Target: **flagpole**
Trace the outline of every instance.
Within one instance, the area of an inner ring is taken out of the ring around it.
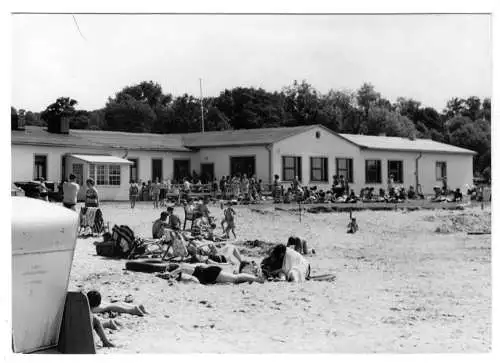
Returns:
[[[201,78],[199,79],[200,83],[200,95],[201,113],[202,131],[203,134],[204,132],[204,116],[203,101],[202,84],[202,80]]]

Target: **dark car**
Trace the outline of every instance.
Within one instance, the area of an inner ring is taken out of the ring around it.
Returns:
[[[47,199],[54,202],[62,202],[62,196],[60,192],[55,190],[55,183],[48,181],[42,182],[34,180],[36,181],[18,182],[14,182],[14,185],[24,190],[25,196],[36,199]]]

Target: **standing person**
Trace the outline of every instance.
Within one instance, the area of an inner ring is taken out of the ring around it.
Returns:
[[[184,178],[183,186],[184,198],[187,199],[189,198],[189,194],[191,189],[191,184],[188,179],[189,178]]]
[[[80,188],[79,184],[76,183],[76,177],[74,174],[70,174],[69,178],[69,182],[64,182],[62,187],[63,191],[63,206],[76,212],[77,195]]]
[[[273,189],[273,195],[275,199],[280,199],[280,197],[281,191],[279,187],[279,175],[275,174],[274,176]]]
[[[151,184],[151,190],[150,190],[153,202],[153,208],[158,209],[159,207],[159,199],[161,187],[161,185],[159,182],[159,178],[156,178],[154,182],[154,183]]]
[[[249,179],[248,179],[246,174],[243,174],[243,176],[241,180],[241,191],[244,199],[246,199],[248,198],[249,190]]]
[[[85,201],[85,207],[99,207],[99,198],[97,189],[95,188],[95,184],[94,179],[90,178],[86,180],[86,185],[87,187]]]
[[[133,180],[131,180],[129,188],[129,194],[130,204],[132,209],[135,208],[135,205],[139,195],[139,187],[137,183]]]
[[[231,205],[226,209],[224,211],[224,220],[221,222],[221,226],[226,237],[229,238],[229,232],[232,231],[234,238],[237,238],[235,232],[235,221],[234,217],[236,213],[235,212]],[[226,224],[226,226],[223,225]]]
[[[160,184],[160,192],[159,197],[161,207],[162,206],[166,206],[167,185],[165,179],[164,178]]]
[[[393,197],[394,195],[394,175],[392,174],[390,174],[388,181],[388,189],[389,197]]]
[[[222,199],[225,199],[226,197],[226,181],[225,176],[222,176],[222,177],[219,183],[221,195],[222,195]]]
[[[259,200],[263,199],[262,198],[263,184],[262,179],[259,179],[257,184],[256,187],[257,195]]]
[[[442,194],[446,196],[448,193],[447,178],[444,176],[442,179]]]

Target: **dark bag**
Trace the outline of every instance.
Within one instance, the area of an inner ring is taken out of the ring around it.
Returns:
[[[108,240],[110,241],[103,242],[96,244],[96,251],[97,255],[105,257],[120,257],[121,251],[117,245],[116,241],[112,240]]]

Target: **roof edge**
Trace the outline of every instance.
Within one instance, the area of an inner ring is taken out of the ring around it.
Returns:
[[[447,154],[455,154],[474,155],[479,154],[476,152],[471,150],[465,149],[462,148],[463,151],[459,151],[433,150],[428,150],[414,149],[408,150],[410,149],[390,148],[385,148],[373,147],[365,146],[362,148],[370,150],[391,151],[408,152],[432,153]]]

